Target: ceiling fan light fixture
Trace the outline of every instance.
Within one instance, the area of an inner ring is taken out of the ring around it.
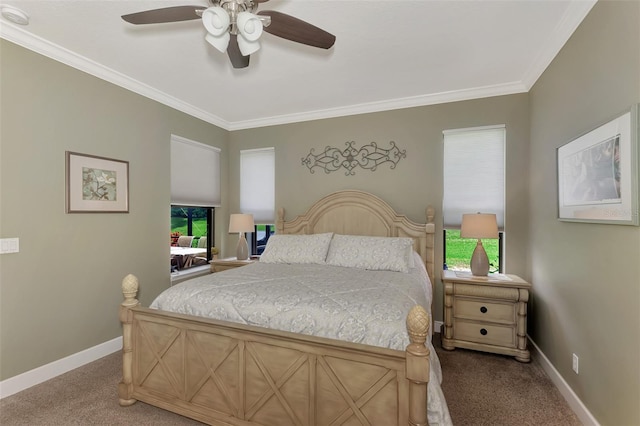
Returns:
[[[258,40],[254,41],[250,41],[239,35],[237,39],[239,49],[243,56],[248,56],[258,51],[261,46]]]
[[[227,49],[230,39],[230,33],[226,32],[219,36],[215,36],[211,34],[206,34],[205,39],[206,41],[218,50],[223,53],[225,53]]]
[[[263,31],[263,24],[261,20],[258,16],[253,14],[249,12],[240,12],[237,17],[237,26],[239,34],[247,41],[257,41],[261,35]]]
[[[217,37],[222,35],[228,33],[231,20],[229,14],[221,7],[216,6],[214,7],[209,7],[202,12],[202,18],[203,24],[208,33]]]
[[[260,49],[260,44],[259,39],[263,32],[263,24],[260,17],[249,12],[242,12],[237,15],[236,23],[238,34],[238,46],[243,56],[248,56],[254,53]]]

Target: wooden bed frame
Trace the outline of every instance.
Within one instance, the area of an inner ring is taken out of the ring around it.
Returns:
[[[120,405],[129,406],[139,400],[208,424],[233,425],[335,425],[345,424],[427,425],[427,386],[429,379],[429,351],[425,345],[430,326],[429,316],[422,306],[414,305],[407,318],[407,329],[411,342],[405,351],[400,351],[172,313],[141,307],[137,299],[138,279],[129,274],[121,283],[124,297],[119,316],[123,326],[123,377],[118,389]],[[355,235],[401,236],[414,238],[415,248],[425,262],[432,284],[434,280],[434,236],[433,209],[427,209],[427,224],[418,224],[397,213],[385,202],[376,196],[360,191],[340,191],[322,198],[304,214],[291,221],[285,221],[283,208],[278,211],[277,232],[285,234],[307,234],[325,232]]]

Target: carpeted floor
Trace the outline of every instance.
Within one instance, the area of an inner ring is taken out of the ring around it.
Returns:
[[[435,334],[434,342],[442,364],[444,378],[442,387],[447,400],[454,425],[505,425],[580,425],[579,421],[542,369],[537,363],[522,364],[509,357],[464,350],[444,351],[440,349],[439,334]],[[4,426],[17,425],[41,426],[84,425],[199,425],[200,423],[140,402],[125,408],[118,406],[117,385],[121,378],[121,354],[118,352],[46,382],[4,399],[0,401],[0,424]]]
[[[510,357],[461,349],[450,351],[441,350],[439,333],[434,338],[434,344],[441,362],[443,373],[443,381],[442,386],[454,425],[492,426],[529,425],[567,426],[582,425],[564,398],[537,362],[521,363]]]

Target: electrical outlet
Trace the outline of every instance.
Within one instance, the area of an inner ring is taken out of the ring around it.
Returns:
[[[577,374],[579,373],[579,357],[574,353],[572,356],[572,367],[573,371]]]

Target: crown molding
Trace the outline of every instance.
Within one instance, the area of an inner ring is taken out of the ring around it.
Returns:
[[[341,107],[307,112],[276,116],[252,120],[241,121],[232,123],[229,130],[239,130],[308,121],[393,110],[446,103],[453,102],[528,92],[527,87],[521,82],[513,82],[504,84],[487,86],[469,89],[443,92],[434,94],[422,95]]]
[[[0,37],[40,54],[104,80],[226,130],[231,131],[263,127],[393,110],[520,93],[528,92],[536,81],[594,5],[598,0],[572,1],[550,38],[549,47],[539,54],[522,81],[515,81],[510,83],[436,93],[319,110],[240,121],[230,122],[114,70],[39,37],[10,24],[0,25]]]
[[[563,16],[549,36],[547,42],[544,43],[545,49],[539,53],[525,74],[523,80],[524,85],[530,90],[538,79],[551,63],[593,7],[597,2],[597,0],[584,0],[580,1],[571,1],[568,6]]]
[[[3,23],[0,27],[0,37],[30,50],[101,79],[168,106],[194,117],[227,130],[230,128],[230,123],[225,120],[167,94],[139,81],[62,47],[10,24]]]

